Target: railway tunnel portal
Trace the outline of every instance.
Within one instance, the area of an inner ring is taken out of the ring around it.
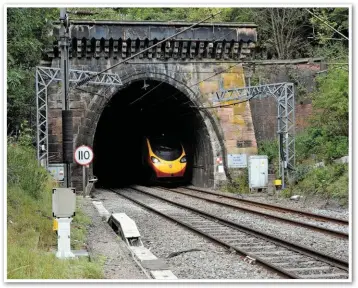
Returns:
[[[90,168],[90,174],[98,176],[102,184],[114,185],[134,183],[138,172],[139,139],[154,128],[159,132],[178,134],[191,154],[191,182],[195,185],[205,187],[214,187],[229,176],[226,164],[226,153],[255,153],[257,149],[250,108],[247,103],[221,108],[204,108],[213,106],[212,93],[218,90],[221,85],[226,88],[245,86],[245,76],[242,61],[250,59],[256,40],[256,24],[217,23],[200,25],[108,71],[120,76],[122,86],[97,86],[85,85],[78,88],[70,88],[70,108],[73,112],[74,146],[87,145],[94,147],[95,161]],[[101,71],[183,29],[191,23],[133,22],[96,21],[71,21],[70,68],[87,71]],[[52,84],[48,89],[48,155],[49,163],[61,163],[62,157],[61,88]],[[46,58],[47,67],[60,68],[60,53],[57,40],[47,51]],[[81,167],[74,163],[72,167],[72,182],[75,187],[81,188]],[[58,38],[58,30],[54,29],[54,36]]]

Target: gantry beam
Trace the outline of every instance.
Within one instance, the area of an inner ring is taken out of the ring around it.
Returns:
[[[48,96],[47,91],[50,84],[55,81],[62,81],[61,68],[41,67],[36,67],[36,101],[37,111],[36,115],[37,143],[37,158],[39,162],[43,167],[47,167],[49,162],[48,145]],[[109,73],[103,73],[93,78],[87,83],[88,85],[105,86],[121,86],[122,82],[120,78],[117,74]],[[93,75],[97,73],[90,71],[75,70],[69,69],[69,79],[70,85],[76,85],[80,80]]]
[[[284,172],[288,172],[289,169],[294,169],[295,163],[295,112],[294,89],[294,83],[283,82],[285,83],[278,83],[240,88],[224,89],[221,84],[219,91],[215,92],[216,98],[212,99],[216,102],[238,100],[239,102],[246,101],[256,98],[260,99],[273,96],[276,100],[278,109],[277,116],[278,125],[277,130],[279,141],[280,169],[280,174],[282,177],[282,184],[284,188]]]

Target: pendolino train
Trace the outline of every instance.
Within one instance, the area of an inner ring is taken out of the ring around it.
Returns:
[[[181,182],[185,181],[185,173],[187,166],[187,156],[183,146],[180,141],[172,137],[164,136],[149,136],[143,138],[143,146],[142,163],[146,171],[146,176],[149,182]]]

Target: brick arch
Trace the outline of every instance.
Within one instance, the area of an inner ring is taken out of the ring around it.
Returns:
[[[164,73],[146,70],[148,71],[135,73],[122,80],[123,85],[116,89],[112,88],[106,100],[97,101],[97,98],[92,98],[87,105],[90,110],[85,112],[85,120],[90,112],[94,114],[93,120],[79,125],[78,129],[78,133],[75,137],[74,142],[75,147],[84,144],[93,146],[95,134],[100,117],[109,101],[114,97],[120,97],[119,93],[122,89],[131,85],[135,82],[142,80],[153,80],[166,83],[172,86],[185,95],[192,103],[196,107],[201,107],[204,103],[199,90],[196,86],[192,88],[185,84],[185,77],[181,76],[174,78]],[[204,130],[198,133],[205,133],[199,136],[199,144],[203,151],[208,151],[212,152],[208,156],[204,158],[205,175],[200,175],[200,171],[196,173],[197,176],[193,175],[193,184],[200,186],[209,186],[207,187],[217,186],[219,179],[216,172],[215,161],[216,157],[222,157],[224,164],[226,174],[229,178],[226,167],[226,149],[224,141],[224,134],[218,120],[211,114],[210,110],[203,109],[198,112],[197,116],[203,124]],[[82,180],[80,179],[81,167],[73,166],[73,181],[75,186],[79,186]],[[97,93],[102,94],[106,88],[100,88]],[[90,166],[90,175],[93,175],[93,166]]]

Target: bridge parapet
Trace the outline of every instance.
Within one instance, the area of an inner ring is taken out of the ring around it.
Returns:
[[[82,20],[72,20],[70,28],[72,38],[70,50],[70,58],[102,58],[125,59],[176,33],[193,24],[194,23],[176,22],[134,22]],[[179,60],[201,59],[224,60],[249,60],[257,39],[256,25],[251,23],[246,24],[240,23],[209,23],[207,24],[201,24],[187,31],[136,57],[136,58],[141,59],[145,58],[149,59],[166,60],[170,59]],[[46,51],[48,59],[59,58],[61,53],[59,48],[58,41],[55,41],[54,45]],[[57,40],[59,38],[59,27],[55,27],[53,33]]]

